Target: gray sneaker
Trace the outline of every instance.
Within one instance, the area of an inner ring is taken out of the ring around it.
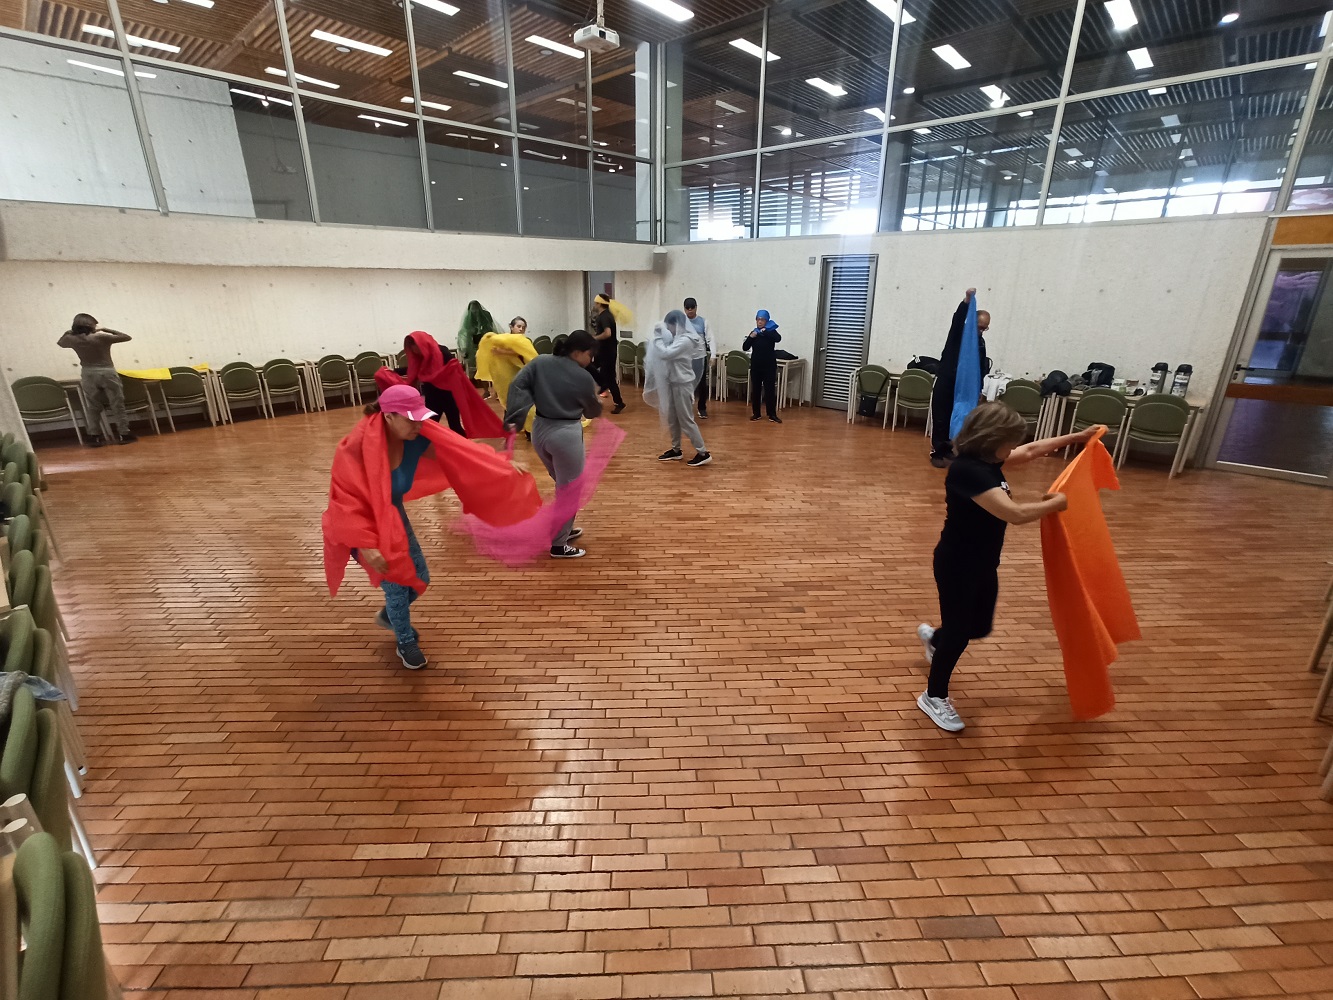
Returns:
[[[417,643],[413,642],[409,645],[401,645],[397,647],[398,656],[405,667],[410,670],[418,670],[427,666],[427,659]]]
[[[950,732],[958,732],[963,730],[965,726],[949,698],[934,698],[924,692],[917,698],[917,705],[940,728]]]
[[[922,644],[924,656],[927,664],[932,664],[935,653],[935,649],[933,641],[936,630],[927,624],[923,623],[917,627],[917,635]]]

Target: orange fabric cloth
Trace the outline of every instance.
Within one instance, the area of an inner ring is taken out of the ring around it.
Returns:
[[[338,447],[334,457],[328,506],[323,516],[325,571],[330,593],[337,595],[352,549],[375,548],[383,554],[389,569],[383,577],[365,567],[371,583],[376,586],[384,579],[424,592],[426,584],[417,577],[409,552],[406,530],[391,497],[391,480],[384,417],[378,414],[364,417]],[[507,456],[429,421],[421,424],[421,434],[430,440],[434,450],[421,457],[407,501],[453,489],[465,513],[473,514],[489,525],[508,526],[532,517],[542,505],[533,476],[514,467]]]
[[[1053,622],[1063,654],[1067,688],[1074,717],[1080,720],[1093,719],[1113,709],[1115,699],[1108,668],[1118,657],[1117,644],[1140,638],[1140,631],[1100,503],[1100,489],[1120,489],[1112,458],[1100,441],[1102,431],[1092,439],[1049,489],[1067,495],[1068,510],[1041,520],[1041,535],[1049,604]]]

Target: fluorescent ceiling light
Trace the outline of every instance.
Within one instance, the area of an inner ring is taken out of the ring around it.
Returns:
[[[299,81],[335,90],[340,89],[340,85],[297,73],[293,75]],[[287,74],[285,70],[275,67],[266,67],[265,73],[273,76],[286,78]]]
[[[421,107],[426,107],[442,111],[447,111],[451,109],[451,105],[444,104],[425,100],[420,100]],[[406,96],[400,99],[400,103],[405,104],[414,104],[414,97]]]
[[[126,34],[127,43],[133,46],[151,48],[175,54],[181,53],[181,47],[144,38],[131,34]],[[111,29],[89,24],[83,26],[83,32],[113,39],[115,38],[115,32]]]
[[[770,51],[765,54],[761,47],[743,38],[738,38],[730,41],[731,45],[741,50],[758,58],[766,58],[766,61],[777,61],[780,57]]]
[[[785,137],[788,137],[792,135],[792,129],[789,127],[774,127],[779,133],[779,134]]]
[[[1237,12],[1230,12],[1222,16],[1223,17],[1218,21],[1219,25],[1229,25],[1239,20],[1240,14]]]
[[[637,0],[640,4],[672,20],[680,22],[686,21],[694,17],[694,12],[670,0]]]
[[[265,103],[277,103],[291,108],[292,102],[288,100],[258,92],[254,92],[234,87],[229,88],[231,93],[252,98],[257,99]]]
[[[209,9],[213,8],[215,4],[213,0],[184,0],[184,2],[197,6]]]
[[[556,161],[560,161],[565,159],[564,155],[558,156],[535,150],[527,149],[522,152],[529,155],[536,156]]]
[[[374,115],[364,114],[359,114],[357,119],[367,120],[379,124],[385,124],[403,127],[407,127],[409,123],[380,117]]]
[[[1147,48],[1136,48],[1138,49],[1128,50],[1127,54],[1136,70],[1145,70],[1153,67],[1154,63]]]
[[[1094,164],[1094,160],[1088,160],[1084,159],[1086,160],[1081,161],[1083,166],[1086,168],[1092,168]]]
[[[920,127],[913,130],[916,134],[926,135],[931,133],[931,129],[928,127]]]
[[[562,103],[577,107],[578,108],[585,108],[586,106],[584,102],[575,100],[567,97],[556,98],[557,103]],[[594,105],[592,109],[595,113],[603,110],[599,107]]]
[[[725,111],[734,114],[742,113],[742,109],[721,100],[716,100],[715,105]]]
[[[1107,14],[1112,20],[1114,28],[1119,31],[1126,31],[1138,24],[1138,19],[1133,7],[1131,0],[1106,0],[1104,7]]]
[[[67,64],[75,66],[124,78],[124,72],[119,69],[90,63],[72,59],[67,59]],[[135,76],[140,78],[151,79],[156,78],[156,74],[135,70]]]
[[[1084,155],[1081,150],[1075,147],[1069,147],[1063,151],[1072,159],[1078,158]]]
[[[1167,93],[1167,88],[1163,87],[1158,88],[1153,88],[1148,91],[1149,96],[1159,96]]]
[[[916,91],[916,87],[908,87],[903,89],[902,93],[905,95],[913,95]]]
[[[328,32],[321,29],[311,31],[311,37],[333,44],[352,48],[382,57],[386,57],[393,54],[392,50],[379,46],[356,40]]]
[[[846,96],[847,92],[842,86],[829,82],[819,77],[807,78],[805,82],[809,85],[830,95],[836,97]]]
[[[959,70],[969,68],[972,64],[966,59],[951,45],[934,46],[933,52],[941,59],[954,69]]]
[[[453,75],[481,83],[485,83],[503,89],[508,89],[508,83],[466,71],[458,70],[453,72]]]
[[[460,8],[441,0],[410,0],[414,5],[424,7],[449,16],[453,16],[459,12]]]
[[[914,23],[917,19],[903,9],[901,3],[896,0],[867,0],[871,5],[891,19],[895,23],[907,24]]]
[[[1012,98],[997,85],[988,85],[979,88],[990,100],[990,104],[991,108],[996,109],[1000,108]]]
[[[1032,116],[1035,112],[1028,110],[1030,111],[1021,111],[1017,113],[1018,117],[1028,117]]]
[[[1180,158],[1185,159],[1193,156],[1194,152],[1191,148],[1187,147],[1182,150],[1180,154]]]
[[[535,35],[525,37],[526,42],[575,58],[582,60],[586,54],[584,50]]]
[[[1303,69],[1308,71],[1315,69],[1317,63],[1311,62],[1304,64]]]
[[[1172,114],[1170,115],[1162,116],[1161,120],[1163,125],[1171,128],[1175,128],[1181,126],[1181,121],[1178,115]]]
[[[875,107],[864,109],[864,113],[872,116],[884,123],[886,119],[885,112],[882,108]]]

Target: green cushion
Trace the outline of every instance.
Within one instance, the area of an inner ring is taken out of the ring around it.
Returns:
[[[67,852],[62,856],[65,896],[65,925],[64,962],[59,995],[60,1000],[107,1000],[106,968],[96,904],[94,884],[87,863],[75,853]]]
[[[25,514],[14,517],[11,521],[8,530],[8,537],[11,553],[16,553],[30,549],[32,542],[32,527],[30,518]]]
[[[35,564],[40,568],[49,566],[51,549],[48,533],[40,528],[34,528],[31,549]]]
[[[50,632],[42,628],[34,628],[32,632],[33,636],[31,662],[27,672],[42,679],[59,688],[60,683],[55,664],[55,642]]]
[[[7,582],[10,607],[31,606],[33,602],[36,588],[36,562],[34,554],[31,550],[16,551],[12,556]]]
[[[3,473],[0,477],[0,485],[6,486],[14,482],[18,482],[21,474],[18,464],[13,462],[3,463]]]
[[[59,630],[59,622],[52,584],[52,577],[49,567],[38,565],[35,570],[35,581],[33,601],[31,607],[33,618],[36,624],[53,635]]]
[[[18,609],[9,614],[0,624],[0,649],[3,653],[3,670],[7,672],[20,671],[27,673],[35,673],[31,668],[35,650],[35,623],[29,609]]]
[[[37,710],[37,755],[29,796],[44,830],[53,835],[63,850],[72,849],[72,829],[69,811],[69,788],[64,770],[65,758],[58,719],[54,710],[49,707]]]
[[[6,734],[3,751],[0,755],[0,799],[6,799],[15,794],[29,794],[37,758],[38,748],[36,721],[37,708],[32,694],[25,688],[20,688],[15,694],[12,702],[8,729]]]
[[[11,516],[27,512],[28,500],[28,494],[17,480],[5,484],[0,492],[0,500],[2,500]]]
[[[1164,401],[1144,401],[1136,406],[1130,420],[1130,436],[1144,441],[1175,442],[1183,432],[1188,419],[1188,410]]]
[[[18,993],[18,961],[10,960],[10,956],[18,956],[20,948],[20,932],[18,914],[18,902],[13,880],[13,855],[0,858],[0,957],[0,997],[16,997]]]
[[[933,390],[933,384],[927,373],[917,373],[908,371],[900,378],[898,389],[898,399],[901,407],[916,409],[928,404]]]
[[[26,840],[18,852],[14,864],[14,880],[20,918],[27,947],[22,960],[18,1000],[52,1000],[59,997],[64,954],[66,915],[66,899],[61,851],[58,842],[49,833],[38,833]]]

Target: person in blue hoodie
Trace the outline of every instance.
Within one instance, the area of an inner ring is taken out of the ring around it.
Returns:
[[[761,396],[770,421],[777,423],[783,422],[777,415],[776,385],[777,381],[777,362],[775,354],[776,345],[781,339],[777,324],[771,319],[768,311],[761,309],[756,313],[756,326],[747,336],[742,345],[742,350],[751,353],[750,365],[752,420],[756,421],[760,419]]]

